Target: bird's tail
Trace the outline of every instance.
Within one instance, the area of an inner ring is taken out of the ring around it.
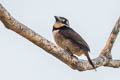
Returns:
[[[96,72],[96,67],[95,66],[90,58],[90,57],[87,51],[85,54],[85,55],[87,58],[89,62],[95,70]]]

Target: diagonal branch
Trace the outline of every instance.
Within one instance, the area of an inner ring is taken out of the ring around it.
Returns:
[[[56,46],[52,43],[43,37],[32,30],[18,21],[14,19],[4,7],[0,4],[0,18],[1,22],[5,25],[6,28],[11,30],[17,33],[30,41],[41,48],[47,52],[51,54],[69,66],[74,69],[81,71],[89,70],[93,69],[92,67],[87,60],[81,60],[74,56],[72,56],[68,53],[62,49]],[[101,55],[97,57],[98,58],[93,59],[93,61],[96,67],[104,66],[115,67],[120,67],[120,62],[118,59],[117,61],[115,60],[110,59],[105,55]],[[115,37],[111,36],[109,40],[108,38],[107,45],[106,43],[107,47],[106,47],[102,50],[101,54],[105,54],[109,53],[107,51],[108,49],[110,53],[111,51],[111,49],[113,45],[119,31],[119,27],[117,26],[120,26],[118,23],[120,23],[120,19],[119,19],[113,30],[111,34],[115,33],[114,34]]]
[[[120,18],[119,18],[114,27],[110,35],[106,44],[104,48],[101,52],[100,55],[106,55],[111,59],[112,58],[111,51],[111,50],[116,39],[119,32],[120,26]]]

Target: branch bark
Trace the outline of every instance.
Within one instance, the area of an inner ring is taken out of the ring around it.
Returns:
[[[5,25],[6,28],[11,30],[17,33],[30,41],[44,50],[57,58],[69,66],[73,69],[81,71],[90,70],[94,68],[89,64],[90,63],[86,60],[79,59],[75,56],[72,56],[68,53],[59,47],[58,47],[40,35],[29,28],[12,17],[8,11],[1,5],[3,4],[0,4],[0,18],[1,22]],[[96,67],[105,66],[109,67],[118,68],[120,67],[120,60],[114,60],[112,59],[111,50],[118,34],[120,26],[120,18],[119,18],[111,33],[105,46],[104,49],[103,49],[98,57],[92,60]]]

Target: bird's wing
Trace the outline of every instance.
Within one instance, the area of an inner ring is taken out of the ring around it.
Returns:
[[[90,49],[88,45],[84,40],[79,34],[69,27],[68,28],[64,30],[60,30],[60,33],[65,37],[76,43],[81,46],[84,50],[90,51]]]

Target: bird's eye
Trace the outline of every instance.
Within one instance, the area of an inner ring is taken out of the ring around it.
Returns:
[[[63,22],[65,22],[65,19],[62,19]]]

